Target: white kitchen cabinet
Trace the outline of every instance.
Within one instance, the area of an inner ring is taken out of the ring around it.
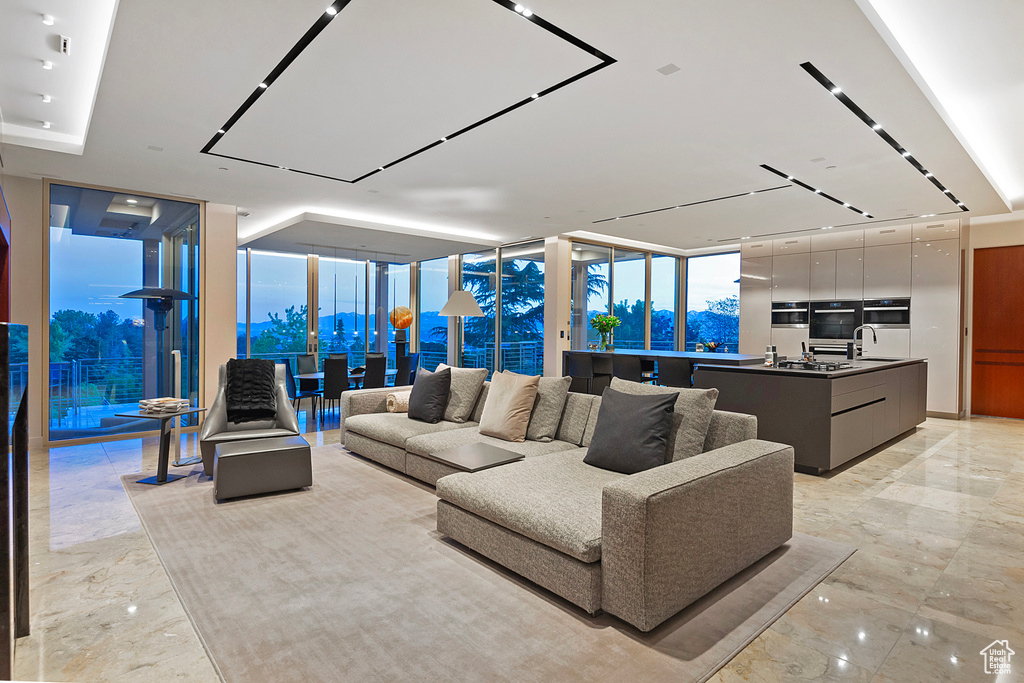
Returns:
[[[911,351],[911,329],[895,329],[883,328],[876,330],[877,343],[873,343],[870,331],[864,331],[863,356],[868,357],[895,358],[906,358],[913,357]]]
[[[927,411],[954,415],[959,412],[960,336],[960,255],[958,239],[932,241],[913,244],[912,270],[913,276],[911,299],[911,356],[928,359]]]
[[[812,252],[810,257],[809,298],[813,301],[819,301],[832,300],[836,298],[836,250]]]
[[[771,343],[772,262],[773,258],[769,255],[755,258],[741,258],[739,333],[739,353],[758,354],[763,353],[767,345]]]
[[[876,227],[865,229],[864,234],[864,246],[880,246],[892,244],[899,244],[910,243],[912,241],[912,225],[904,225],[881,227]]]
[[[780,356],[784,356],[790,359],[799,359],[802,349],[802,344],[809,344],[809,330],[806,328],[771,328],[771,343],[777,347],[777,351]]]
[[[881,246],[867,246],[864,250],[864,273],[863,298],[868,299],[876,298],[907,297],[911,296],[911,244],[893,244]]]
[[[774,240],[772,244],[772,252],[774,256],[798,253],[806,253],[811,251],[811,240],[810,236],[796,236],[798,237],[783,238]]]
[[[765,240],[756,242],[748,241],[742,241],[740,247],[741,257],[745,258],[750,257],[772,256],[772,240]]]
[[[957,219],[942,221],[935,221],[923,223],[916,223],[912,225],[913,233],[913,241],[923,241],[925,242],[959,238],[959,220]]]
[[[831,231],[825,231],[811,235],[811,252],[845,249],[862,248],[864,245],[864,231],[859,229],[839,232]]]
[[[835,300],[861,300],[864,296],[864,248],[858,248],[836,250]]]
[[[772,301],[809,301],[810,252],[794,253],[774,256],[772,260]]]

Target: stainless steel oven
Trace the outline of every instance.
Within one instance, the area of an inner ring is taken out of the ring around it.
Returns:
[[[808,316],[809,306],[809,302],[773,302],[771,312],[771,323],[773,328],[808,328],[809,324],[809,320]]]
[[[859,301],[819,301],[810,303],[810,343],[815,349],[824,350],[819,348],[826,346],[842,347],[845,354],[845,344],[854,339],[854,330],[862,324],[863,310],[863,303]]]
[[[870,325],[878,329],[910,329],[910,298],[895,298],[889,299],[865,300],[863,307],[863,324]]]

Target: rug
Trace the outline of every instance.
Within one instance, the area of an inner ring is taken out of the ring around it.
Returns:
[[[853,548],[802,534],[646,635],[609,615],[589,616],[580,609],[435,532],[436,498],[432,489],[333,446],[312,448],[314,484],[310,489],[214,503],[211,482],[197,465],[186,478],[160,487],[135,483],[139,475],[121,477],[123,484],[178,595],[224,681],[373,681],[432,680],[545,681],[575,679],[705,681],[853,553]]]

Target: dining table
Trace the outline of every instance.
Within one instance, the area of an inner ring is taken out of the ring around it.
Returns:
[[[295,381],[302,380],[323,380],[325,374],[322,370],[318,372],[294,374]],[[360,386],[360,382],[365,378],[365,373],[349,373],[348,376],[350,383],[355,383],[357,390]],[[385,384],[388,378],[394,378],[397,374],[397,370],[388,368],[385,372]],[[321,409],[321,424],[324,419],[323,412]],[[315,407],[314,409],[314,421],[316,418]]]

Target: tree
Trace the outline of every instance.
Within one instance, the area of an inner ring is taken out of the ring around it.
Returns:
[[[707,302],[707,311],[691,311],[687,312],[686,329],[686,341],[690,343],[711,341],[734,345],[738,344],[739,301],[738,296],[734,295],[724,299]]]
[[[297,310],[295,306],[288,307],[285,311],[285,319],[281,318],[279,314],[272,312],[268,314],[271,323],[270,327],[265,329],[251,341],[251,354],[269,354],[302,351],[306,348],[307,328],[307,306],[303,305]]]
[[[639,341],[641,349],[644,341],[645,317],[645,308],[643,300],[637,300],[631,306],[624,300],[613,305],[613,314],[619,318],[622,324],[615,330],[613,339],[616,343],[635,342]]]

